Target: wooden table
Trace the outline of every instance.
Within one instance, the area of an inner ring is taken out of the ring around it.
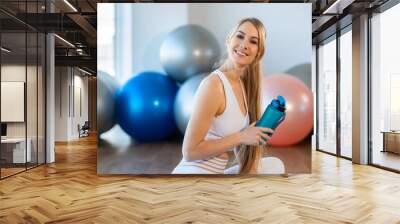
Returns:
[[[5,162],[14,163],[21,163],[30,162],[31,160],[31,145],[32,143],[30,138],[24,139],[26,138],[7,138],[5,139],[1,139],[2,151],[2,157],[7,161]],[[11,154],[9,158],[3,154]],[[25,152],[25,147],[27,141],[27,147]]]
[[[400,131],[383,131],[380,133],[383,133],[383,151],[381,152],[390,152],[400,154]]]

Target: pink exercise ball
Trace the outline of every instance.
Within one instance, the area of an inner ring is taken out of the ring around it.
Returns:
[[[270,101],[280,95],[286,99],[286,118],[276,129],[272,137],[268,142],[271,146],[286,146],[293,145],[302,141],[305,137],[309,135],[313,127],[313,95],[310,89],[300,80],[288,74],[275,74],[263,77],[262,90],[262,114]]]

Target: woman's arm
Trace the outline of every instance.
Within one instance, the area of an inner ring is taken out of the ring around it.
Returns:
[[[253,123],[250,128],[245,129],[245,131],[235,133],[220,139],[212,140],[206,140],[204,139],[211,125],[213,118],[225,110],[225,95],[222,83],[217,76],[209,76],[200,85],[196,94],[193,111],[185,133],[182,150],[184,159],[188,161],[203,159],[220,155],[237,145],[244,144],[257,144],[260,142],[265,143],[261,137],[269,140],[269,136],[263,133],[263,131],[270,132],[270,129],[255,127]]]
[[[225,93],[222,84],[217,76],[208,76],[201,84],[198,89],[196,94],[193,111],[186,130],[182,148],[183,156],[187,161],[203,159],[222,154],[232,147],[240,144],[240,138],[238,133],[221,139],[213,140],[204,140],[205,137],[211,125],[212,120],[219,112],[223,112],[225,105]]]

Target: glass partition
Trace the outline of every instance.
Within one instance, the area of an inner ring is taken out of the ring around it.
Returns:
[[[1,145],[1,162],[2,160],[1,172],[2,178],[26,170],[26,162],[30,162],[31,154],[29,143],[27,145],[26,104],[26,93],[27,87],[26,83],[27,71],[27,67],[26,63],[27,59],[27,36],[25,32],[14,32],[4,33],[1,34],[1,45],[3,50],[1,50],[1,108],[1,121],[3,127]]]
[[[326,42],[321,44],[318,49],[318,109],[319,113],[318,120],[318,149],[327,152],[336,154],[336,84],[336,37],[332,35]]]
[[[1,53],[0,62],[1,100],[0,110],[1,126],[0,163],[0,177],[1,179],[37,166],[45,162],[45,63],[46,56],[45,47],[46,42],[44,33],[43,33],[13,17],[12,14],[6,14],[0,11],[0,39]],[[1,1],[0,6],[9,9],[14,9],[17,16],[25,16],[24,12],[33,13],[43,13],[45,8],[43,8],[45,1],[20,1],[16,4],[10,1],[6,2]]]
[[[372,164],[395,170],[400,171],[400,105],[399,101],[400,89],[400,64],[398,61],[398,55],[400,48],[398,26],[400,19],[400,4],[399,4],[379,14],[375,14],[371,19],[372,49],[371,98],[371,114],[372,160]]]
[[[340,151],[341,155],[348,158],[352,158],[352,37],[351,26],[340,36],[340,123]]]

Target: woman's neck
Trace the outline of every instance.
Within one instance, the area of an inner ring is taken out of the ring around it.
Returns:
[[[245,67],[239,67],[232,65],[228,65],[226,62],[221,68],[222,72],[223,71],[229,80],[240,82],[239,81],[241,77],[244,73],[245,71]]]

